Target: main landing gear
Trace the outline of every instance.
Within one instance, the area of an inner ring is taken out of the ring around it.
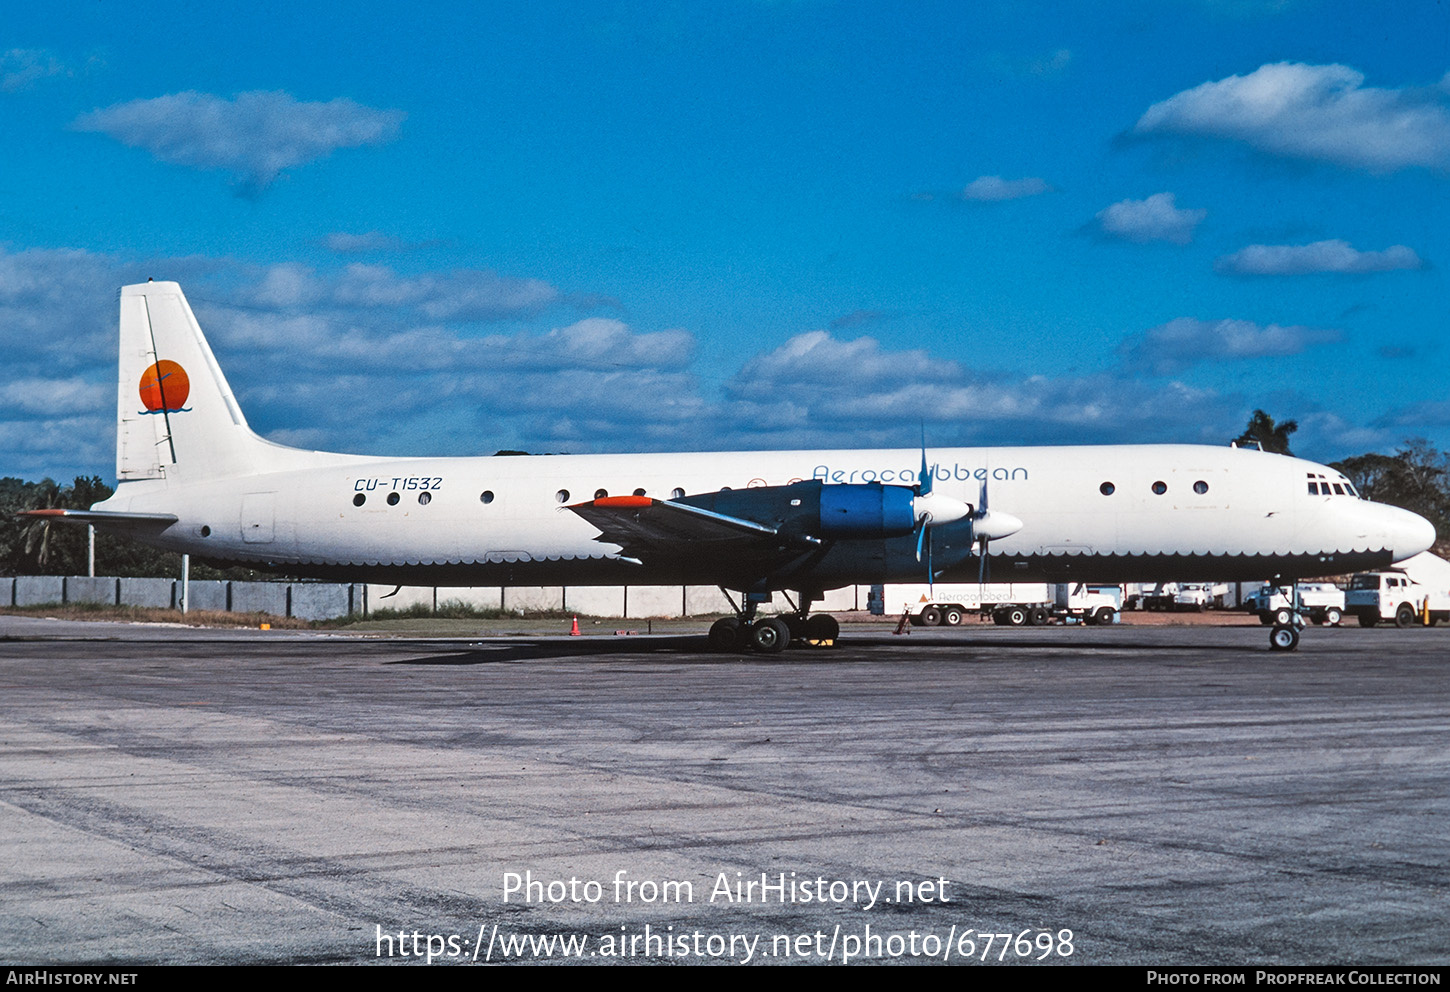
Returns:
[[[839,636],[839,623],[832,615],[821,613],[810,616],[809,609],[813,596],[802,594],[800,604],[793,612],[769,617],[756,617],[759,603],[769,601],[770,593],[747,593],[743,608],[738,609],[736,616],[720,618],[711,626],[708,637],[709,649],[716,652],[733,652],[751,650],[764,654],[775,654],[792,645],[805,644],[822,646],[833,645]]]

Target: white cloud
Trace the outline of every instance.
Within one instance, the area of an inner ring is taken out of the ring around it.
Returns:
[[[47,477],[63,481],[82,475],[98,473],[108,480],[113,475],[115,425],[113,398],[104,411],[92,416],[41,417],[0,421],[0,454],[3,458],[3,474],[34,481]]]
[[[111,258],[80,250],[31,249],[15,253],[0,249],[0,353],[5,355],[4,369],[8,376],[27,375],[51,376],[84,367],[99,368],[114,361],[115,292],[122,280],[123,267]],[[133,267],[133,278],[140,277]]]
[[[1107,207],[1096,215],[1097,225],[1104,234],[1140,243],[1164,241],[1182,245],[1190,243],[1195,229],[1207,215],[1207,209],[1181,209],[1176,206],[1174,194],[1165,192],[1153,195],[1143,200],[1124,200]]]
[[[1038,195],[1052,191],[1052,187],[1043,179],[1035,177],[1007,180],[999,176],[982,176],[969,183],[960,193],[961,198],[969,201],[996,202],[1023,198]]]
[[[490,285],[473,271],[399,274],[383,266],[349,266],[329,273],[294,264],[257,268],[209,259],[170,259],[138,266],[83,252],[0,252],[0,344],[9,360],[0,371],[0,460],[27,477],[110,471],[115,394],[116,286],[146,277],[179,277],[254,428],[275,439],[318,448],[384,454],[479,454],[502,448],[587,451],[913,446],[925,420],[929,444],[1220,440],[1241,427],[1241,401],[1215,392],[1138,374],[1216,358],[1291,353],[1336,333],[1225,322],[1224,341],[1206,340],[1206,333],[1149,332],[1124,367],[1096,375],[1059,378],[986,371],[925,348],[893,347],[873,338],[808,331],[746,359],[725,383],[691,373],[698,342],[687,329],[646,330],[600,315],[545,325],[527,310],[522,328],[483,334],[475,324],[439,322],[427,310],[457,284]]]
[[[1381,251],[1359,251],[1343,240],[1327,240],[1304,245],[1252,245],[1217,260],[1214,267],[1219,272],[1238,275],[1291,275],[1317,273],[1361,274],[1406,269],[1421,269],[1424,264],[1415,252],[1407,246],[1396,245]]]
[[[43,413],[51,416],[81,413],[92,413],[108,404],[114,394],[114,384],[96,382],[77,376],[60,379],[31,376],[0,383],[0,407],[12,412]]]
[[[469,269],[405,276],[385,265],[354,263],[337,272],[321,274],[303,264],[285,263],[269,267],[255,287],[242,293],[249,303],[265,308],[324,307],[361,311],[381,309],[410,310],[430,320],[455,321],[489,321],[536,313],[564,300],[558,290],[542,280],[506,276],[487,270]]]
[[[131,147],[143,147],[161,161],[196,168],[230,171],[247,189],[261,190],[272,184],[285,169],[323,158],[337,149],[384,143],[394,138],[405,115],[401,111],[373,109],[341,97],[327,102],[300,102],[285,92],[246,91],[231,99],[191,91],[150,99],[136,100],[80,115],[72,125],[78,130],[103,133]]]
[[[399,250],[407,246],[401,239],[375,231],[359,234],[336,232],[328,234],[324,240],[326,247],[331,251],[338,254],[360,254],[381,251]]]
[[[0,53],[0,92],[11,93],[26,90],[41,79],[68,74],[69,70],[48,50],[16,48]]]
[[[1390,427],[1400,429],[1410,428],[1419,429],[1427,427],[1442,427],[1450,424],[1450,400],[1422,401],[1390,411],[1375,422],[1375,427]]]
[[[1036,440],[1100,440],[1123,436],[1141,436],[1142,424],[1182,422],[1170,415],[1174,409],[1198,409],[1204,430],[1228,429],[1229,409],[1216,394],[1175,383],[1151,385],[1113,375],[1055,379],[1049,377],[982,374],[920,350],[888,351],[869,336],[846,341],[817,330],[794,337],[779,348],[749,360],[726,389],[731,401],[729,420],[752,435],[752,448],[774,444],[793,446],[903,444],[923,421],[938,443],[961,442],[1023,443]]]
[[[1251,73],[1199,85],[1151,106],[1135,125],[1136,134],[1177,134],[1234,140],[1275,155],[1326,161],[1354,168],[1387,171],[1417,166],[1439,169],[1450,167],[1450,95],[1444,88],[1388,89],[1365,87],[1363,74],[1345,65],[1310,65],[1288,62],[1265,65]]]
[[[985,64],[993,70],[1006,75],[1021,78],[1025,77],[1056,78],[1067,72],[1073,60],[1073,54],[1070,49],[1061,48],[1038,56],[1015,57],[1000,53],[993,53],[985,58]]]
[[[1276,325],[1261,326],[1246,320],[1227,319],[1208,321],[1185,317],[1176,319],[1125,341],[1120,351],[1128,368],[1165,376],[1202,362],[1295,355],[1313,346],[1337,342],[1342,336],[1338,330]]]

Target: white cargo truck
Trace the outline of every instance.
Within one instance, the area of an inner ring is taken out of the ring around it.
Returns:
[[[904,612],[912,624],[918,626],[958,626],[969,612],[990,616],[995,623],[1014,626],[1037,625],[1070,620],[1092,624],[1116,622],[1121,605],[1121,588],[1114,586],[1088,586],[1082,583],[1061,584],[1031,583],[938,583],[933,586],[922,584],[873,585],[868,596],[868,609],[875,615],[897,615]]]
[[[1313,623],[1335,626],[1340,624],[1346,608],[1346,596],[1342,589],[1330,582],[1298,583],[1297,590],[1301,608]],[[1243,606],[1246,611],[1259,617],[1261,623],[1287,625],[1293,620],[1292,586],[1280,587],[1265,583],[1255,592],[1246,597]]]
[[[1362,627],[1373,627],[1380,623],[1393,623],[1400,628],[1423,624],[1431,626],[1438,622],[1450,622],[1450,590],[1434,588],[1418,583],[1402,568],[1355,574],[1346,595],[1346,611],[1355,615]]]

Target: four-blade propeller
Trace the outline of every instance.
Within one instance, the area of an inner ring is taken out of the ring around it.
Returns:
[[[916,519],[917,546],[916,555],[919,562],[926,560],[928,585],[934,584],[935,574],[931,558],[931,529],[935,526],[969,518],[972,526],[972,540],[978,544],[979,581],[985,581],[990,540],[1003,538],[1015,533],[1024,526],[1023,521],[1008,512],[988,509],[987,478],[982,479],[979,504],[976,508],[964,501],[933,491],[933,472],[928,463],[923,430],[921,467],[915,489],[912,509]]]

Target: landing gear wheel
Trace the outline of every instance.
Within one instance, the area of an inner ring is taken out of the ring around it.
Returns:
[[[934,606],[929,606],[922,610],[920,615],[923,625],[928,626],[937,626],[941,624],[942,620],[942,611],[938,608]]]
[[[953,627],[958,626],[963,622],[964,616],[962,610],[956,607],[947,607],[942,610],[942,625]]]
[[[1409,603],[1403,603],[1398,608],[1395,615],[1395,623],[1398,628],[1406,628],[1415,624],[1417,619],[1414,609]]]
[[[735,617],[726,617],[718,620],[711,626],[708,636],[708,645],[710,650],[716,652],[730,652],[739,650],[743,647],[742,626],[741,621]]]
[[[750,646],[760,653],[771,654],[782,652],[790,641],[790,631],[788,625],[782,620],[773,617],[765,620],[759,620],[750,628],[749,637]]]
[[[1293,626],[1276,625],[1271,632],[1270,641],[1270,650],[1281,651],[1291,651],[1297,648],[1300,638],[1299,630]]]
[[[1339,626],[1342,621],[1342,612],[1336,608],[1328,608],[1324,615],[1324,623],[1331,626]]]
[[[819,642],[834,641],[839,638],[840,630],[839,622],[829,614],[814,614],[807,619],[804,626],[804,636],[806,640]]]

